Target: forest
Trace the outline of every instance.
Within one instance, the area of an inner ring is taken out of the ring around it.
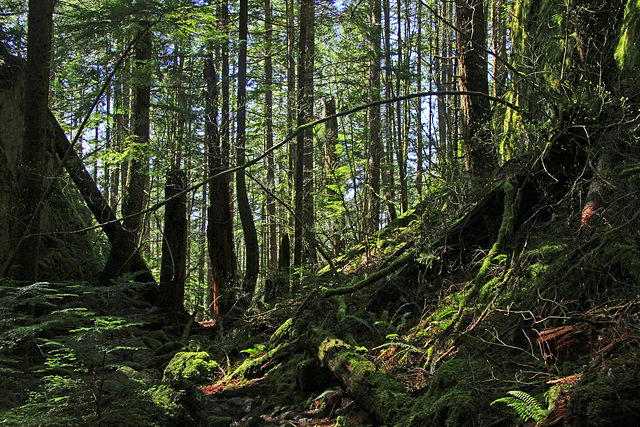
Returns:
[[[640,0],[3,0],[0,6],[0,425],[20,426],[640,426]]]

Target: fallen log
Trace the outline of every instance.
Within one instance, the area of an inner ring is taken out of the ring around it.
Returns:
[[[357,352],[353,347],[338,339],[334,338],[325,330],[310,325],[308,332],[308,342],[314,352],[324,366],[328,368],[354,399],[362,408],[374,415],[380,424],[393,424],[398,421],[410,402],[409,395],[402,383],[387,373],[376,369],[375,365],[363,355]]]
[[[112,245],[118,235],[124,231],[120,223],[112,221],[117,219],[115,215],[93,179],[86,169],[81,159],[71,146],[63,130],[53,114],[49,110],[49,119],[56,152],[67,172],[80,192],[88,207],[98,223],[103,224],[103,229]],[[153,275],[139,253],[135,252],[131,261],[131,272],[137,272],[136,281],[156,283]]]

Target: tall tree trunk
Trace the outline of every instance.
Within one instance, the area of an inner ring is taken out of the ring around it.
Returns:
[[[40,242],[40,226],[41,210],[38,205],[44,193],[44,175],[46,171],[46,153],[50,150],[46,133],[47,125],[49,77],[52,36],[52,17],[54,5],[54,0],[29,0],[25,103],[24,132],[19,183],[21,188],[20,198],[22,215],[21,219],[23,238],[18,244],[16,255],[19,267],[16,275],[16,279],[33,282],[37,280]]]
[[[396,159],[398,170],[400,189],[400,199],[401,213],[403,213],[408,209],[407,196],[407,157],[406,149],[407,145],[406,124],[403,118],[403,106],[407,105],[398,100],[396,107],[396,126],[397,130],[396,153]],[[399,97],[402,93],[404,88],[404,78],[402,74],[407,72],[404,66],[403,53],[404,49],[402,31],[402,20],[401,15],[402,5],[401,0],[397,0],[397,24],[398,30],[397,35],[398,45],[397,49],[398,53],[396,76],[396,92]],[[404,20],[409,20],[407,15]]]
[[[416,126],[417,138],[416,155],[417,159],[416,176],[416,188],[419,202],[422,201],[423,196],[422,192],[423,180],[423,149],[423,135],[422,114],[423,110],[422,105],[422,98],[417,98],[417,113]],[[422,6],[422,2],[418,2],[417,9],[417,55],[417,77],[417,92],[422,92]]]
[[[246,252],[245,276],[243,282],[243,297],[248,305],[251,301],[255,288],[259,271],[259,249],[257,233],[247,193],[246,184],[245,170],[241,169],[236,174],[238,209],[243,229]],[[246,86],[247,78],[246,74],[247,58],[248,23],[248,0],[240,0],[239,19],[239,49],[237,89],[237,151],[236,155],[237,161],[237,166],[242,166],[245,162],[246,138]]]
[[[162,241],[162,254],[160,280],[160,308],[167,314],[169,322],[179,320],[184,313],[184,288],[186,277],[187,247],[187,217],[186,200],[186,193],[179,197],[170,201],[165,205],[164,224],[164,235]],[[165,199],[172,197],[186,188],[186,174],[183,170],[173,169],[168,172],[165,188]]]
[[[439,148],[437,154],[440,173],[446,180],[449,175],[449,160],[447,155],[449,142],[447,138],[448,125],[447,102],[446,96],[437,96],[438,126],[438,136]],[[436,87],[438,92],[446,90],[447,77],[445,60],[447,52],[446,51],[448,43],[446,35],[446,25],[438,20],[435,25],[436,29],[435,40],[435,54],[440,57],[434,59],[434,70]],[[444,18],[445,10],[443,4],[441,14]]]
[[[233,288],[236,276],[236,262],[233,238],[233,225],[231,209],[231,197],[228,174],[214,179],[210,182],[207,215],[207,239],[210,264],[211,287],[205,292],[212,297],[206,308],[218,319],[227,314],[234,303]],[[206,94],[205,136],[207,145],[208,169],[209,176],[214,176],[227,169],[229,152],[229,88],[228,37],[223,37],[216,49],[216,63],[222,63],[221,87],[222,91],[222,113],[218,127],[218,79],[213,57],[209,56],[205,66]],[[223,32],[227,35],[228,15],[228,7],[226,1],[218,5],[217,15],[223,27]]]
[[[369,157],[368,190],[367,199],[368,207],[366,213],[366,231],[373,234],[379,229],[380,215],[380,177],[381,157],[383,153],[381,131],[380,106],[378,105],[370,108],[368,112],[369,124]],[[381,47],[381,5],[380,0],[371,0],[370,7],[370,22],[369,43],[370,53],[369,86],[372,103],[381,100],[380,75]]]
[[[386,140],[385,161],[386,164],[382,171],[383,173],[382,179],[386,194],[387,204],[387,209],[390,221],[396,220],[397,216],[395,204],[395,185],[393,161],[393,144],[395,131],[394,124],[394,112],[393,103],[387,103],[385,106],[385,136]],[[383,0],[383,9],[385,25],[384,31],[385,49],[385,86],[386,98],[391,100],[394,96],[392,77],[391,46],[391,30],[390,23],[391,17],[389,0]]]
[[[112,136],[113,140],[112,149],[116,154],[122,152],[122,142],[124,139],[123,89],[122,78],[119,74],[114,83],[113,100],[113,127]],[[121,182],[120,176],[121,168],[115,164],[111,171],[110,180],[110,190],[107,196],[112,209],[116,214],[118,207],[118,200]]]
[[[506,66],[507,54],[507,43],[506,34],[507,36],[505,17],[505,0],[493,0],[492,15],[493,43],[493,50],[495,54],[494,65],[494,96],[499,98],[504,95],[506,88],[507,70]]]
[[[296,79],[295,46],[294,5],[293,0],[285,0],[286,16],[286,64],[287,84],[286,107],[287,111],[286,124],[287,136],[291,133],[294,127],[296,114]],[[295,230],[295,217],[290,213],[288,216],[287,227],[280,238],[280,246],[278,260],[279,277],[278,282],[279,289],[283,289],[290,290],[290,280],[291,256],[291,247],[283,248],[282,244],[290,245],[289,230]],[[295,191],[294,187],[295,173],[295,160],[297,153],[296,140],[292,140],[287,147],[287,181],[289,198],[291,205],[295,205]],[[282,253],[285,252],[287,256],[283,258]]]
[[[325,123],[325,146],[324,148],[328,198],[329,204],[334,205],[342,204],[341,190],[343,186],[343,178],[336,172],[339,166],[336,149],[338,140],[338,123],[337,118],[333,118]],[[344,216],[341,208],[340,211],[333,220],[334,224],[332,228],[330,237],[333,251],[333,256],[337,257],[345,252],[345,246],[343,237],[345,225]],[[331,98],[324,99],[325,113],[325,117],[329,117],[336,114],[335,100]]]
[[[459,88],[462,91],[475,91],[488,94],[488,74],[486,54],[487,23],[484,10],[484,2],[477,0],[456,0],[456,9],[457,25],[461,32],[457,36]],[[468,175],[474,179],[484,180],[490,177],[491,172],[497,164],[496,152],[492,145],[490,127],[490,103],[487,98],[462,95],[461,100],[462,107],[461,126],[465,164]]]
[[[134,154],[129,161],[128,183],[122,205],[123,223],[124,232],[116,234],[103,274],[104,279],[110,279],[130,271],[133,257],[138,248],[144,225],[144,216],[139,214],[144,208],[148,200],[149,174],[149,160],[148,149],[150,126],[150,96],[151,72],[149,64],[152,52],[152,33],[149,29],[141,36],[135,49],[134,73],[135,83],[133,110],[133,138],[132,143],[135,147]],[[139,27],[143,28],[147,25],[143,22]]]
[[[265,106],[266,148],[269,153],[267,157],[267,184],[270,191],[266,196],[267,223],[266,244],[266,265],[269,276],[274,277],[277,273],[277,257],[278,253],[277,242],[276,213],[276,205],[272,193],[275,189],[275,164],[274,153],[270,151],[273,146],[273,119],[272,115],[273,97],[272,89],[273,81],[272,56],[272,38],[273,34],[272,27],[272,11],[271,0],[265,0],[264,6],[265,12],[265,47],[266,51],[265,62],[265,83],[266,87],[265,96]]]
[[[305,262],[314,260],[313,249],[304,237],[304,230],[312,228],[314,214],[313,209],[313,129],[310,128],[299,134],[297,138],[294,190],[295,194],[294,207],[295,213],[294,266],[302,266]],[[300,7],[299,27],[300,25],[299,44],[298,83],[298,116],[297,123],[299,127],[311,121],[313,116],[313,92],[314,42],[314,30],[315,8],[314,0],[302,0]]]

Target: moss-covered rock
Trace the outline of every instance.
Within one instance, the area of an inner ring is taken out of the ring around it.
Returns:
[[[596,373],[589,373],[572,389],[565,419],[567,426],[623,426],[640,425],[640,363],[636,360],[626,360],[618,359],[613,361],[609,361]]]
[[[192,383],[202,383],[213,377],[218,373],[219,367],[218,363],[211,359],[210,355],[206,352],[179,352],[173,357],[164,371],[163,381],[173,384]]]

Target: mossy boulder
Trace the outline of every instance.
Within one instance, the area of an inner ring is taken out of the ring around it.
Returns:
[[[219,366],[217,362],[211,359],[210,355],[206,352],[179,352],[173,357],[164,371],[163,381],[173,384],[196,383],[202,383],[215,376],[219,370]]]
[[[623,426],[640,425],[640,363],[636,359],[626,358],[620,358],[610,361],[605,361],[600,369],[594,372],[587,372],[579,383],[572,389],[565,419],[567,426]]]

